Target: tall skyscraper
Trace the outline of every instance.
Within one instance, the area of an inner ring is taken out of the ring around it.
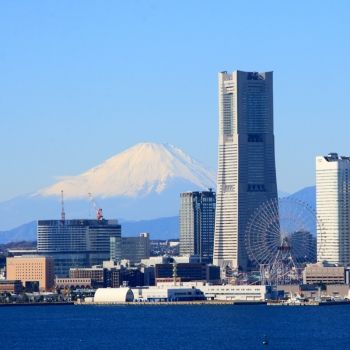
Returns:
[[[277,191],[274,150],[273,117],[273,72],[267,72],[261,73],[236,71],[232,73],[223,72],[219,73],[219,135],[216,214],[215,227],[214,256],[214,263],[223,267],[228,266],[234,269],[239,268],[248,269],[248,259],[245,248],[245,232],[248,220],[256,208],[265,201],[277,198]]]
[[[316,199],[317,215],[321,223],[318,227],[317,236],[318,253],[317,260],[320,262],[327,261],[328,263],[346,266],[350,264],[350,157],[338,156],[338,153],[330,153],[328,156],[316,156]]]
[[[180,255],[198,255],[203,262],[212,262],[213,254],[214,233],[215,217],[216,194],[210,189],[209,191],[197,192],[189,192],[181,193],[180,216]]]

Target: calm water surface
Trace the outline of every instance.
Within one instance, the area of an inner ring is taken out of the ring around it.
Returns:
[[[0,307],[0,350],[27,349],[67,349],[71,350],[80,349],[197,349],[201,350],[214,349],[253,349],[314,349],[341,350],[350,349],[350,306],[344,306],[312,307],[225,306],[77,306],[31,307]],[[268,346],[261,344],[265,334],[269,341]]]

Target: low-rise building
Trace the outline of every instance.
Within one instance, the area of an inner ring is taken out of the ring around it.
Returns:
[[[71,268],[69,271],[69,277],[73,279],[90,279],[91,283],[93,287],[104,287],[105,277],[105,271],[107,270],[101,267],[93,267],[91,268]]]
[[[144,283],[143,273],[138,268],[132,267],[131,268],[123,266],[119,264],[109,263],[105,262],[104,267],[98,265],[91,268],[71,268],[69,274],[71,279],[76,279],[83,278],[91,280],[91,286],[94,288],[98,288],[109,287],[116,288],[122,286],[127,286],[131,287],[142,286]]]
[[[134,297],[134,301],[155,302],[167,302],[184,301],[205,300],[203,293],[198,289],[179,286],[173,286],[149,287],[133,289]]]
[[[262,285],[205,285],[196,287],[200,289],[208,300],[215,300],[236,301],[259,302],[264,301],[270,298],[271,290],[268,286]]]
[[[22,282],[19,280],[0,280],[0,294],[5,293],[9,293],[18,294],[22,292],[23,288]]]
[[[94,303],[108,304],[111,303],[118,303],[131,302],[134,300],[134,296],[133,291],[129,288],[99,288],[96,292],[93,299]]]
[[[345,284],[345,268],[338,266],[329,266],[319,263],[315,264],[308,264],[305,268],[303,272],[303,284]]]
[[[207,300],[239,301],[244,301],[261,302],[271,298],[272,294],[271,287],[262,285],[220,285],[216,284],[216,285],[204,282],[199,281],[197,282],[176,282],[176,286],[184,288],[192,288],[200,290],[203,294]],[[157,281],[157,287],[162,288],[171,288],[171,286],[174,286],[174,282],[170,280]]]
[[[7,265],[6,271],[7,273],[7,279],[12,280],[20,280],[25,285],[30,284],[37,283],[40,290],[45,291],[51,290],[54,286],[54,261],[51,257],[35,256],[16,256],[14,257],[7,257],[6,261]]]
[[[55,284],[56,288],[61,289],[80,288],[90,288],[92,287],[92,283],[90,278],[56,278],[55,280]]]

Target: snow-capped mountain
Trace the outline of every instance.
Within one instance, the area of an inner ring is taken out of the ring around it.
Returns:
[[[67,178],[47,188],[41,190],[36,194],[43,196],[59,195],[63,189],[65,198],[73,199],[84,197],[90,192],[95,196],[106,198],[118,196],[135,197],[144,196],[153,192],[158,193],[165,191],[170,183],[176,179],[187,181],[192,185],[189,188],[205,189],[209,187],[215,187],[215,177],[214,172],[208,169],[198,162],[193,159],[180,149],[168,144],[145,143],[141,143],[107,160],[103,163],[91,169],[80,175]]]
[[[104,216],[108,218],[130,220],[144,220],[178,215],[180,192],[202,190],[215,187],[215,173],[176,147],[168,144],[140,143],[107,160],[101,164],[79,175],[67,177],[51,186],[40,190],[35,193],[18,197],[8,201],[0,203],[0,230],[8,230],[27,222],[40,219],[58,219],[60,215],[60,198],[61,190],[64,191],[66,218],[94,218],[94,210],[87,194],[91,192],[99,207],[103,208]]]

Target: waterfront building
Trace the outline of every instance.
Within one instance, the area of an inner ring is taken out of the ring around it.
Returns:
[[[47,291],[51,290],[54,286],[54,261],[51,257],[35,256],[16,256],[14,257],[7,257],[6,262],[6,271],[7,279],[12,280],[19,280],[26,286],[37,284],[40,291]]]
[[[305,268],[303,272],[303,284],[345,284],[345,268],[340,266],[328,266],[321,263],[315,264],[308,264]]]
[[[142,259],[148,259],[150,256],[150,237],[149,233],[140,233],[138,237],[121,237],[121,239],[117,239],[111,238],[110,245],[110,260],[117,261],[123,259],[129,260],[131,264],[140,263]]]
[[[135,301],[150,302],[169,302],[184,301],[205,300],[203,293],[198,289],[189,287],[177,286],[171,285],[173,286],[161,286],[163,287],[156,286],[152,287],[140,288],[133,289],[134,297]]]
[[[181,201],[180,206],[180,255],[198,255],[201,261],[209,263],[212,262],[213,254],[215,216],[216,194],[210,189],[209,191],[197,192],[185,192],[180,194]]]
[[[193,282],[185,282],[181,281],[176,283],[176,288],[189,288],[199,290],[204,296],[208,300],[237,301],[242,301],[261,302],[271,298],[272,296],[272,291],[271,287],[263,285],[231,285],[229,284],[225,285],[213,284],[201,281]],[[157,281],[157,288],[162,289],[175,287],[173,281],[169,280],[162,281]]]
[[[326,261],[332,264],[338,264],[344,266],[350,265],[350,157],[338,156],[338,153],[331,153],[326,156],[316,156],[316,198],[317,216],[322,224],[318,226],[317,236],[318,254],[317,260],[320,262]]]
[[[265,201],[277,198],[277,191],[274,148],[273,117],[273,72],[267,72],[261,73],[236,71],[232,73],[223,72],[219,73],[219,127],[218,160],[214,251],[213,263],[223,268],[227,266],[233,269],[247,269],[249,264],[245,246],[245,233],[247,224],[254,211]]]
[[[206,298],[206,299],[211,300],[238,301],[261,302],[266,300],[271,297],[271,291],[268,286],[256,285],[214,285],[206,284],[202,286],[197,286],[195,287],[202,291]]]
[[[0,294],[7,293],[19,294],[20,293],[23,291],[23,286],[21,281],[19,280],[4,280],[0,279]]]
[[[102,263],[104,260],[108,260],[110,256],[110,241],[111,237],[120,238],[121,234],[121,227],[116,220],[39,220],[37,231],[37,250],[40,255],[48,256],[52,256],[55,262],[55,274],[59,277],[67,277],[70,267],[88,267]]]
[[[94,303],[108,304],[119,303],[132,302],[134,299],[134,295],[131,289],[129,288],[99,288],[96,292],[93,299]]]

